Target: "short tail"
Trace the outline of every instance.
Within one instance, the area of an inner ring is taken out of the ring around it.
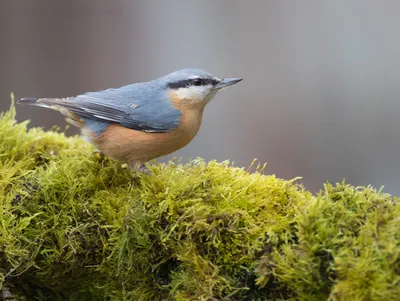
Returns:
[[[16,104],[37,106],[59,110],[60,107],[66,106],[65,101],[73,98],[45,98],[29,97],[25,97],[27,98],[22,98],[16,102],[18,103]]]
[[[22,98],[17,101],[17,104],[34,105],[37,103],[38,98],[36,97],[25,97],[27,98]]]
[[[68,122],[78,127],[83,127],[83,122],[79,116],[74,113],[67,108],[67,103],[65,101],[73,98],[43,98],[31,97],[21,98],[21,99],[17,101],[17,104],[25,105],[29,105],[43,107],[55,110],[59,112],[65,116],[67,121]]]
[[[25,97],[27,98],[22,98],[17,101],[17,104],[24,105],[28,105],[44,107],[50,108],[51,107],[50,105],[40,101],[42,100],[42,99],[35,97]]]

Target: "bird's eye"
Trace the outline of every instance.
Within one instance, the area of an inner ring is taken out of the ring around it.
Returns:
[[[198,78],[197,78],[193,80],[193,84],[194,86],[198,86],[202,85],[202,80]]]

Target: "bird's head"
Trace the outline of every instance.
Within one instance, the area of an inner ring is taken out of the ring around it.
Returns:
[[[182,69],[169,74],[160,79],[163,83],[165,88],[170,97],[174,100],[189,106],[198,106],[196,105],[205,106],[217,92],[224,88],[234,84],[242,80],[241,78],[228,78],[220,79],[205,71],[197,69]]]

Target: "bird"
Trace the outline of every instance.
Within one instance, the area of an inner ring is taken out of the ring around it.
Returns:
[[[174,152],[187,145],[198,133],[202,120],[204,108],[216,94],[217,92],[242,80],[242,78],[218,78],[206,71],[198,69],[181,69],[150,81],[136,83],[120,87],[81,94],[73,97],[61,98],[47,98],[29,97],[21,98],[17,103],[23,105],[30,105],[52,109],[59,112],[65,116],[67,122],[79,128],[83,137],[94,146],[102,154],[119,161],[127,163],[130,167],[139,172],[151,173],[145,163],[151,160]]]

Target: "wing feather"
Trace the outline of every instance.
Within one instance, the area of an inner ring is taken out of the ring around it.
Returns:
[[[140,83],[115,89],[111,89],[95,92],[91,92],[71,98],[42,98],[37,101],[41,104],[54,105],[64,107],[81,117],[94,120],[107,122],[118,123],[125,127],[137,130],[151,132],[167,132],[176,128],[179,124],[181,112],[173,107],[166,96],[154,93],[148,85],[140,86]]]

